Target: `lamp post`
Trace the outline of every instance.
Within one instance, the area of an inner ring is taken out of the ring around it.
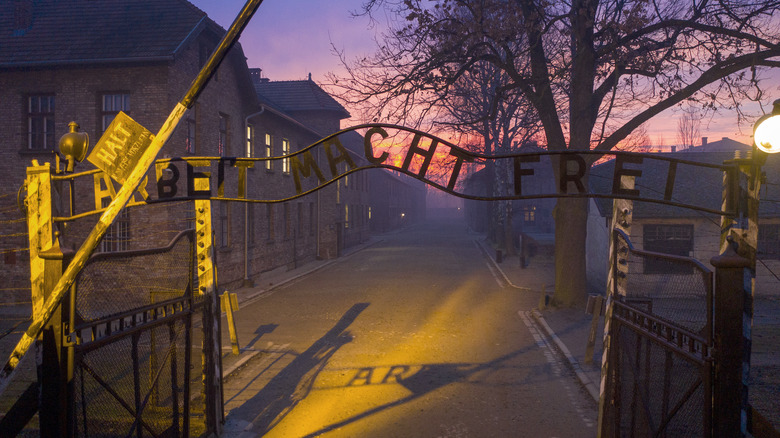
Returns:
[[[721,255],[711,258],[711,264],[715,267],[714,314],[714,357],[712,417],[714,437],[746,436],[749,428],[748,422],[751,415],[743,375],[750,369],[751,339],[753,312],[751,303],[754,291],[758,222],[759,192],[761,181],[761,167],[769,154],[780,153],[780,100],[775,100],[772,113],[760,117],[754,125],[752,156],[730,160],[736,168],[728,183],[723,206],[729,205],[737,217],[722,220]],[[754,417],[751,422],[754,428],[758,419]]]

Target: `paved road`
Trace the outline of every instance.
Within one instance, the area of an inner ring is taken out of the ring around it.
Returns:
[[[387,237],[384,241],[243,306],[237,315],[240,332],[255,333],[254,338],[241,340],[250,348],[263,351],[225,382],[227,420],[224,436],[340,437],[595,437],[596,406],[535,330],[525,311],[533,307],[539,298],[519,290],[499,287],[473,237],[466,234],[462,223],[430,223]]]

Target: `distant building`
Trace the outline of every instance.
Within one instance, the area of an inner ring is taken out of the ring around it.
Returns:
[[[633,221],[630,237],[634,246],[645,250],[693,257],[708,266],[711,258],[719,253],[720,231],[720,217],[715,215],[684,208],[648,202],[634,202]],[[770,155],[763,169],[767,178],[760,196],[758,249],[757,278],[757,294],[767,296],[780,296],[780,283],[776,276],[780,271],[780,197],[777,189],[780,185],[780,157]],[[612,199],[595,199],[591,203],[588,238],[588,268],[589,286],[602,291],[606,285],[609,234],[612,206]],[[691,166],[687,166],[676,173],[673,200],[685,204],[701,205],[716,210],[721,208],[723,186],[722,171]],[[720,164],[735,157],[735,152],[745,155],[752,147],[727,138],[713,142],[704,141],[703,145],[678,152],[661,155],[683,160],[715,164]],[[658,182],[667,176],[668,164],[657,160],[645,160],[642,166],[642,176],[637,179],[637,183],[645,188],[659,186]],[[614,161],[610,161],[592,168],[590,182],[594,193],[610,193],[613,177]],[[652,273],[653,267],[649,266],[646,273]]]
[[[551,198],[539,198],[537,199],[524,199],[512,201],[512,227],[515,243],[518,247],[522,236],[535,248],[535,252],[542,250],[547,253],[553,252],[555,225],[553,214],[557,199]],[[522,178],[522,195],[547,194],[556,193],[557,189],[549,156],[542,155],[539,162],[524,163],[523,167],[533,171],[533,178]],[[493,214],[490,207],[490,202],[475,200],[465,200],[464,205],[467,223],[471,229],[481,232],[487,232],[490,219]],[[468,176],[465,181],[464,192],[471,195],[488,196],[488,170],[483,169]],[[519,148],[514,152],[525,153],[541,152],[545,150],[534,144],[528,144]]]

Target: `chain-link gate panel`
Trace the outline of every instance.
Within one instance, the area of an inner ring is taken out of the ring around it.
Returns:
[[[627,265],[626,284],[626,295],[615,297],[611,326],[613,347],[610,352],[607,382],[607,392],[613,401],[606,411],[606,421],[610,423],[614,436],[629,437],[705,437],[711,435],[712,309],[712,272],[694,259],[635,250],[623,233],[616,233],[616,245],[620,248],[617,263]]]
[[[91,259],[79,275],[76,288],[76,353],[72,391],[75,436],[180,436],[199,435],[204,429],[202,406],[193,406],[191,400],[201,393],[201,359],[192,357],[192,319],[200,305],[193,294],[194,233],[190,231],[179,234],[169,247],[137,251],[98,254]]]

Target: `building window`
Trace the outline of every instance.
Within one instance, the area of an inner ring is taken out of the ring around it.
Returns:
[[[290,153],[290,144],[288,139],[282,139],[282,154],[286,156]],[[284,174],[290,174],[290,158],[284,158],[282,162],[282,170]]]
[[[689,257],[693,249],[694,245],[693,232],[694,230],[693,225],[644,225],[643,230],[643,250],[661,253]],[[644,260],[644,273],[649,274],[685,274],[690,273],[692,268],[690,265],[671,262],[664,259],[651,257]]]
[[[247,213],[247,224],[246,224],[248,232],[248,244],[253,245],[256,241],[255,229],[254,210],[254,203],[246,203]]]
[[[304,236],[304,210],[303,203],[297,203],[297,217],[296,238]]]
[[[246,130],[246,157],[251,158],[254,156],[254,144],[253,146],[254,141],[253,128],[251,125],[247,125]]]
[[[199,68],[201,68],[206,64],[210,57],[216,46],[215,44],[203,42],[199,44]],[[215,81],[219,81],[219,67],[214,72],[213,78]]]
[[[780,224],[759,224],[758,234],[757,257],[761,259],[780,259]]]
[[[345,204],[344,215],[344,228],[349,228],[349,221],[350,223],[349,214],[349,205],[347,204]]]
[[[119,213],[115,220],[107,230],[100,244],[100,252],[106,252],[127,251],[130,238],[130,216],[128,208],[123,208]],[[110,204],[111,199],[106,198],[101,201],[104,209]]]
[[[274,241],[274,204],[266,204],[266,213],[267,233],[267,237],[266,235],[268,241]]]
[[[28,97],[27,117],[28,133],[27,149],[31,150],[52,150],[55,144],[54,114],[55,110],[55,97],[52,95],[45,95],[41,96],[32,96]]]
[[[315,206],[313,202],[309,202],[309,235],[313,237],[315,230]]]
[[[228,203],[223,201],[224,202],[219,202],[220,231],[219,234],[219,243],[221,248],[225,248],[229,246],[230,243],[229,238],[229,208]]]
[[[120,111],[127,113],[130,111],[130,94],[102,94],[102,102],[101,121],[102,131],[105,132],[109,125]]]
[[[284,219],[284,236],[286,240],[291,237],[292,228],[291,226],[290,207],[290,203],[284,203]]]
[[[219,130],[218,149],[218,153],[221,158],[227,155],[228,135],[229,117],[223,114],[219,114]]]
[[[185,223],[185,229],[195,229],[196,217],[195,205],[193,201],[185,201],[184,205],[185,205],[184,209],[185,219],[184,217]]]
[[[196,124],[194,119],[188,118],[186,121],[186,130],[185,149],[187,153],[192,154],[196,154]]]
[[[272,141],[273,139],[271,134],[265,133],[265,158],[271,158],[273,155],[273,150]],[[265,161],[265,167],[267,171],[273,171],[273,162],[270,160]]]
[[[535,224],[535,219],[536,207],[534,206],[524,206],[523,209],[523,220],[525,224],[527,224],[531,225]]]

